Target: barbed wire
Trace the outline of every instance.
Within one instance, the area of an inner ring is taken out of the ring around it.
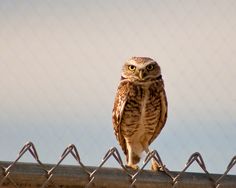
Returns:
[[[191,155],[187,161],[184,168],[178,173],[173,173],[164,165],[160,156],[156,150],[154,150],[148,153],[141,167],[136,172],[126,168],[122,160],[118,150],[114,147],[108,150],[101,162],[96,169],[92,171],[82,163],[80,158],[79,153],[75,145],[72,144],[65,148],[58,162],[52,168],[48,169],[46,167],[40,160],[36,148],[32,142],[27,142],[22,148],[19,152],[17,158],[6,167],[0,166],[1,171],[3,177],[0,181],[0,186],[2,186],[7,179],[14,187],[19,188],[17,184],[11,177],[12,169],[20,159],[24,156],[26,152],[29,152],[35,161],[36,161],[40,168],[44,172],[43,176],[47,179],[42,183],[41,188],[43,188],[47,186],[54,175],[55,172],[62,162],[68,155],[72,155],[72,156],[77,162],[83,171],[87,174],[88,178],[88,182],[85,187],[87,188],[91,186],[96,178],[96,176],[99,172],[103,166],[110,158],[114,158],[115,160],[126,174],[130,181],[130,187],[134,187],[136,181],[146,166],[152,159],[156,161],[160,166],[161,171],[167,176],[169,177],[172,183],[172,187],[174,187],[180,182],[183,177],[184,172],[195,162],[197,163],[209,180],[211,182],[212,186],[217,188],[223,184],[223,179],[227,176],[230,171],[236,164],[236,156],[233,157],[227,166],[223,174],[216,179],[214,179],[207,169],[203,159],[200,153],[196,152]]]

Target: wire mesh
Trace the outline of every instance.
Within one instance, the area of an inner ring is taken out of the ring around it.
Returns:
[[[156,150],[150,151],[147,155],[141,167],[136,171],[132,171],[126,168],[121,158],[119,151],[114,147],[109,149],[98,166],[92,172],[87,166],[83,164],[80,158],[79,153],[75,145],[72,144],[65,148],[65,149],[61,155],[59,160],[51,169],[47,169],[44,164],[40,160],[36,148],[32,142],[27,142],[22,148],[19,152],[17,157],[15,161],[11,162],[9,166],[3,167],[5,166],[0,166],[1,171],[3,176],[0,180],[0,185],[4,185],[8,179],[9,183],[17,188],[19,187],[11,176],[12,170],[16,163],[21,159],[23,155],[28,152],[39,166],[39,168],[45,173],[41,174],[45,177],[45,180],[40,187],[47,187],[49,183],[52,183],[51,180],[57,170],[57,168],[61,165],[62,161],[66,159],[70,155],[72,155],[76,162],[87,175],[88,181],[85,187],[90,187],[93,183],[96,178],[97,174],[99,174],[99,170],[101,170],[103,166],[110,158],[114,158],[121,168],[126,174],[130,181],[130,187],[135,187],[135,183],[138,179],[145,167],[152,159],[156,160],[159,164],[164,174],[169,177],[174,188],[179,182],[183,180],[183,174],[194,162],[198,164],[203,171],[206,176],[209,180],[211,182],[212,186],[217,188],[224,184],[223,180],[234,166],[235,166],[236,162],[236,156],[233,157],[227,166],[225,172],[220,176],[216,179],[214,179],[207,169],[204,161],[200,153],[196,152],[191,155],[187,161],[184,168],[176,174],[170,171],[164,164],[159,154]]]

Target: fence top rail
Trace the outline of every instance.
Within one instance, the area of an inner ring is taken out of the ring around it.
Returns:
[[[2,171],[0,175],[0,181],[3,185],[11,187],[44,187],[48,186],[69,187],[133,187],[131,186],[140,187],[150,187],[150,188],[158,186],[161,187],[190,187],[194,188],[205,187],[219,187],[220,185],[214,185],[214,183],[205,173],[183,172],[181,176],[178,181],[173,183],[173,180],[164,172],[155,172],[148,170],[143,170],[138,176],[134,184],[132,186],[132,180],[123,169],[117,168],[111,168],[103,167],[98,170],[100,171],[96,173],[92,182],[90,176],[86,173],[82,167],[74,165],[62,165],[58,166],[54,172],[48,176],[44,169],[42,169],[40,165],[36,163],[29,163],[19,162],[14,165],[9,173],[5,174],[3,169],[7,167],[12,164],[12,162],[0,161],[0,164]],[[236,175],[226,175],[222,184],[225,187],[236,187]],[[49,171],[55,167],[55,164],[44,164],[44,167]],[[221,174],[211,174],[211,178],[214,180],[216,180],[222,176]],[[89,171],[94,172],[98,167],[93,167],[89,166],[91,167],[87,167]],[[181,173],[179,172],[170,171],[175,176]]]

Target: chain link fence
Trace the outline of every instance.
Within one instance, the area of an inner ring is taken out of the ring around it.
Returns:
[[[170,178],[171,187],[175,187],[179,182],[183,181],[186,175],[184,176],[185,172],[194,162],[198,164],[203,171],[208,180],[207,184],[203,185],[205,188],[210,181],[212,186],[217,188],[221,186],[226,187],[236,187],[236,176],[231,176],[230,182],[227,175],[231,169],[235,166],[236,162],[236,156],[233,157],[227,166],[225,171],[221,176],[220,174],[217,178],[213,178],[213,175],[209,173],[206,167],[203,159],[200,153],[196,152],[191,155],[186,163],[184,168],[180,172],[176,173],[172,172],[164,165],[160,156],[156,150],[154,150],[148,153],[141,167],[136,171],[131,171],[125,167],[123,163],[120,155],[118,150],[114,147],[108,150],[101,162],[93,171],[88,167],[83,164],[76,146],[72,144],[67,147],[62,154],[59,161],[54,165],[50,169],[43,164],[40,159],[36,149],[32,142],[27,142],[20,151],[16,160],[12,162],[7,166],[0,166],[2,173],[0,181],[0,185],[9,185],[13,186],[17,188],[37,184],[33,182],[36,181],[35,180],[32,168],[28,170],[32,177],[30,182],[26,185],[22,182],[17,184],[11,176],[14,174],[14,168],[23,155],[28,152],[38,164],[40,169],[44,172],[41,176],[45,176],[45,181],[41,182],[41,184],[36,187],[47,187],[49,183],[52,187],[52,183],[51,181],[55,174],[58,168],[65,159],[70,155],[71,155],[87,176],[89,181],[83,186],[87,187],[91,186],[98,175],[100,170],[102,169],[104,165],[110,158],[114,158],[119,165],[122,169],[125,174],[129,177],[130,183],[129,187],[134,187],[136,182],[142,174],[146,165],[153,159],[159,163],[164,174]],[[54,186],[60,187],[61,185],[54,181],[53,187]],[[75,182],[82,182],[78,176]],[[160,177],[157,172],[155,179],[161,178]],[[194,185],[194,180],[192,180],[193,188],[194,186],[198,187],[199,185]],[[116,180],[117,174],[113,176]],[[109,184],[105,187],[112,187]],[[226,178],[227,176],[227,181],[222,181]],[[64,184],[63,186],[68,186],[68,184]],[[192,185],[188,182],[188,186]],[[159,184],[154,184],[155,187]],[[26,170],[23,172],[27,174]],[[200,178],[199,181],[203,181]],[[103,187],[105,186],[97,186],[99,187]],[[79,176],[79,173],[76,175]],[[68,174],[71,172],[67,172]],[[148,184],[148,182],[145,183]]]

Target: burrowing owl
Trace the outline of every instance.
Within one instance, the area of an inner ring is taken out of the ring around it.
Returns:
[[[156,61],[147,57],[133,57],[123,64],[121,78],[115,99],[112,117],[115,134],[118,141],[121,146],[123,151],[126,156],[127,166],[133,169],[139,168],[137,164],[140,160],[141,155],[144,151],[148,154],[149,150],[149,146],[159,134],[165,124],[167,117],[167,101],[162,77],[160,68]],[[151,168],[154,170],[158,170],[160,166],[153,159]]]

